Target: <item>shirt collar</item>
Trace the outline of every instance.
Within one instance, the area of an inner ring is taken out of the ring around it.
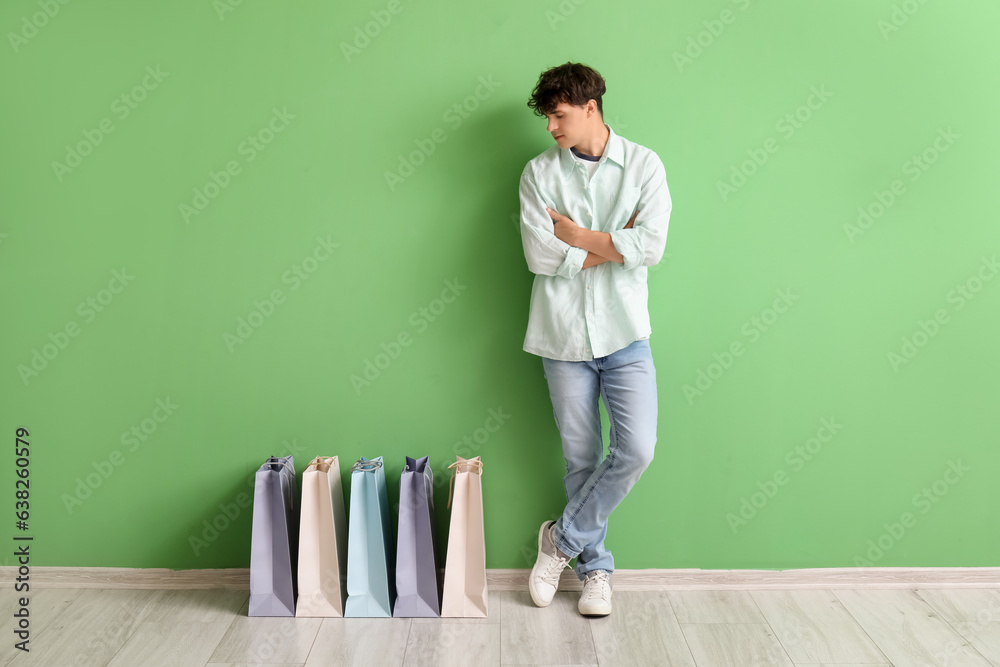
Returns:
[[[606,160],[610,160],[623,167],[625,166],[623,159],[624,150],[621,137],[615,133],[611,126],[605,123],[605,127],[609,130],[609,136],[604,150],[598,165]],[[565,178],[570,174],[574,167],[575,160],[571,151],[568,147],[567,149],[560,149],[560,162],[562,174]]]

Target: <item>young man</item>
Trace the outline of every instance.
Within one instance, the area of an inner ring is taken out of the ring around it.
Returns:
[[[520,225],[524,254],[534,278],[523,350],[541,357],[566,465],[564,484],[568,503],[557,521],[545,521],[539,530],[537,559],[530,576],[529,589],[535,605],[548,607],[556,591],[561,572],[575,556],[575,572],[585,583],[578,607],[581,614],[601,616],[611,613],[610,577],[614,569],[613,555],[604,545],[609,517],[650,464],[656,439],[657,401],[655,373],[648,340],[651,330],[647,306],[647,267],[659,263],[664,250],[671,204],[664,168],[656,153],[616,134],[603,120],[602,97],[607,88],[601,75],[583,64],[567,63],[542,73],[528,103],[536,115],[548,117],[547,130],[557,143],[527,163],[520,178]],[[603,399],[611,423],[609,453],[605,459],[598,400]]]

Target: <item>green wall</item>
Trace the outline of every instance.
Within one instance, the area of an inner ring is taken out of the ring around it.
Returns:
[[[294,453],[300,472],[313,455],[339,455],[345,472],[357,457],[384,455],[391,489],[407,456],[430,455],[438,478],[439,522],[446,528],[447,466],[457,454],[483,456],[488,568],[530,568],[537,525],[562,507],[562,458],[540,360],[522,351],[530,284],[517,227],[518,180],[524,164],[553,143],[525,102],[541,70],[568,61],[585,61],[606,77],[605,120],[620,134],[658,152],[675,204],[664,258],[649,274],[660,419],[656,459],[612,519],[609,540],[619,568],[788,568],[852,566],[995,566],[1000,545],[997,432],[1000,232],[996,219],[1000,146],[996,2],[672,2],[310,2],[68,2],[19,0],[3,3],[0,260],[2,284],[2,427],[13,470],[15,429],[30,430],[30,527],[34,565],[196,568],[249,566],[249,480],[266,455]]]

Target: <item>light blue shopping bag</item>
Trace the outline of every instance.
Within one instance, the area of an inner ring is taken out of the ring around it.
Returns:
[[[385,475],[381,456],[370,460],[363,457],[352,467],[348,532],[347,583],[348,596],[344,613],[344,617],[392,617],[392,601],[395,597],[393,554],[391,550],[389,511]]]

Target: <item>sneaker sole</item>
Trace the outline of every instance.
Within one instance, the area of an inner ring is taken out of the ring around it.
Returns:
[[[586,617],[602,617],[607,616],[611,614],[611,608],[606,611],[594,611],[586,612],[578,609],[580,612],[580,614]]]

